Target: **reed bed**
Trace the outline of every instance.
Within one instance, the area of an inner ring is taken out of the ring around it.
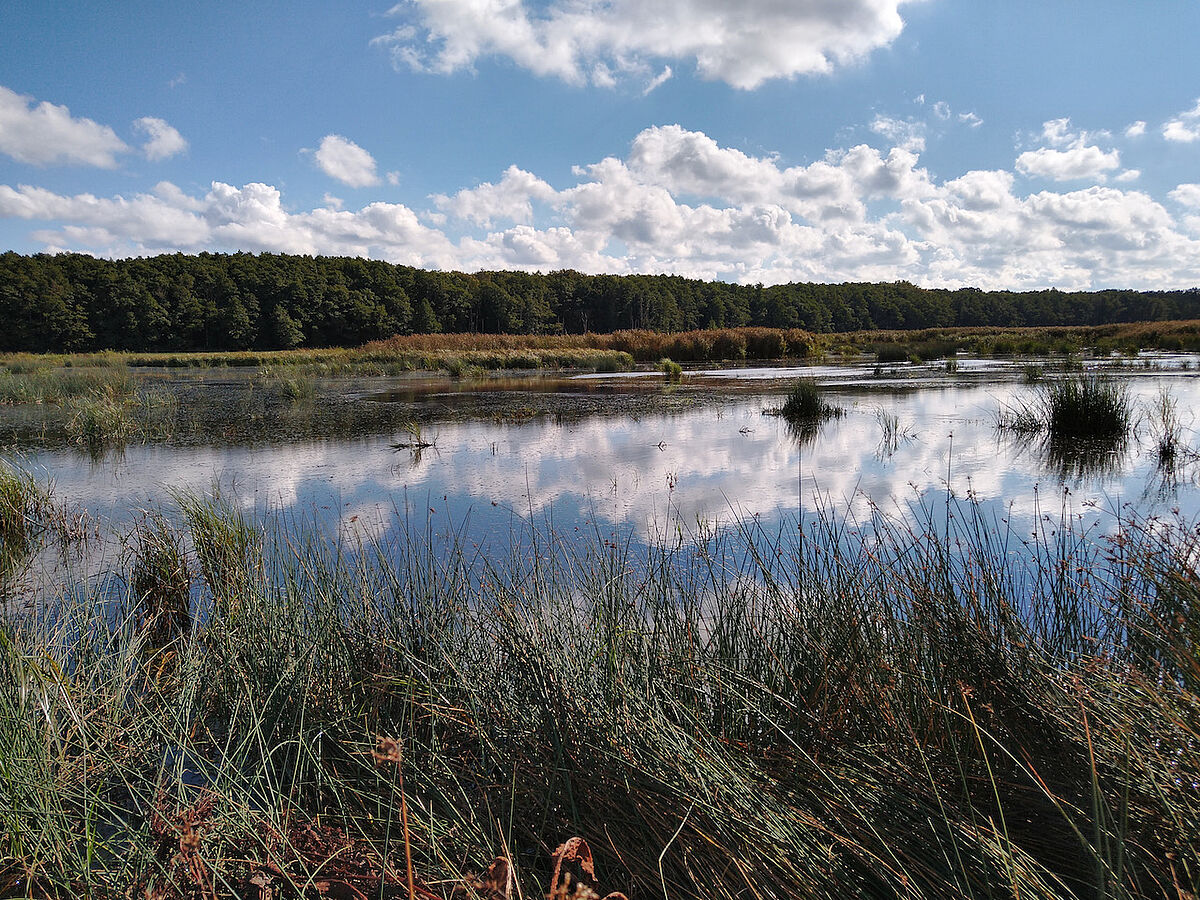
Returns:
[[[654,362],[665,357],[680,362],[711,362],[761,359],[807,358],[818,352],[819,341],[812,333],[798,329],[776,329],[760,327],[745,327],[665,333],[646,330],[627,330],[607,334],[559,335],[522,335],[452,334],[399,336],[366,345],[365,351],[424,352],[436,350],[464,352],[534,350],[601,350],[627,353],[637,362]]]
[[[248,520],[220,498],[189,496],[139,528],[125,564],[97,583],[64,588],[4,620],[0,633],[0,888],[3,896],[356,897],[507,896],[494,880],[471,878],[501,856],[519,896],[536,896],[557,864],[553,849],[574,835],[590,843],[599,882],[635,897],[1191,897],[1200,887],[1200,536],[1190,523],[1115,518],[1104,535],[1068,517],[1041,519],[1035,533],[1018,535],[971,503],[948,500],[857,523],[833,508],[769,533],[751,519],[719,532],[690,535],[682,525],[645,546],[626,535],[565,536],[515,522],[508,553],[485,558],[466,541],[435,541],[430,523],[399,518],[385,539],[326,538],[302,521]],[[185,582],[190,601],[187,628],[177,613]]]

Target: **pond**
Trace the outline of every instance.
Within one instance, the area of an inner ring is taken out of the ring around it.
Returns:
[[[0,419],[9,457],[54,487],[55,496],[120,527],[147,509],[168,508],[177,491],[220,492],[248,511],[314,522],[327,534],[384,537],[390,530],[418,523],[432,535],[494,549],[508,540],[515,522],[548,525],[558,531],[619,532],[639,541],[673,528],[706,532],[749,519],[770,530],[818,508],[853,517],[897,511],[934,497],[969,498],[998,520],[1028,529],[1040,514],[1065,515],[1093,522],[1130,508],[1144,515],[1200,513],[1193,453],[1200,387],[1195,356],[1148,354],[1086,362],[1127,387],[1134,403],[1134,426],[1127,440],[1059,449],[996,427],[999,412],[1025,404],[1040,388],[1030,379],[1062,377],[1062,361],[970,359],[881,367],[867,362],[791,367],[738,367],[687,371],[679,384],[666,383],[656,371],[615,375],[513,375],[475,379],[421,376],[324,380],[298,391],[234,370],[185,375],[160,370],[140,377],[174,398],[172,426],[155,439],[85,452],[62,433],[53,410],[2,409]],[[842,415],[799,430],[771,413],[799,377],[815,378]],[[1184,450],[1169,467],[1161,465],[1157,406],[1165,394],[1175,403]]]

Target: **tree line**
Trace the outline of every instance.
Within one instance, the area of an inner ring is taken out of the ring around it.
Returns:
[[[1200,288],[1176,291],[1002,291],[925,289],[906,282],[880,283],[741,285],[664,275],[586,275],[569,269],[542,274],[505,271],[470,273],[431,271],[366,259],[242,253],[185,255],[109,260],[79,254],[31,255],[0,253],[0,351],[186,351],[351,346],[397,334],[473,332],[523,334],[604,332],[642,328],[666,332],[751,325],[825,332],[965,326],[1053,326],[1200,318]]]

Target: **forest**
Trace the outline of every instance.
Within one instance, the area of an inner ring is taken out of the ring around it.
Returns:
[[[641,328],[664,332],[747,326],[802,329],[822,333],[878,329],[918,329],[947,327],[1084,325],[1200,318],[1200,288],[1158,292],[1123,290],[1070,292],[1053,289],[1027,292],[927,289],[906,282],[822,284],[742,285],[665,275],[588,275],[568,270],[540,274],[511,271],[468,273],[433,271],[366,259],[244,253],[183,255],[111,260],[76,254],[32,254],[0,253],[0,352],[187,351],[352,346],[395,335],[440,333],[576,334]]]

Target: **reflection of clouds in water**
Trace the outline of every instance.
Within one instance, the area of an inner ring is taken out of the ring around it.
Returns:
[[[768,517],[809,504],[815,493],[863,515],[872,503],[884,510],[904,508],[919,495],[945,489],[947,476],[957,496],[973,495],[1007,513],[1028,518],[1060,491],[1059,481],[1040,459],[998,436],[991,422],[996,409],[1035,390],[1016,383],[899,390],[873,389],[831,394],[847,415],[824,424],[815,440],[801,447],[781,419],[760,414],[777,398],[742,397],[680,413],[586,419],[562,424],[540,419],[520,425],[473,421],[436,423],[437,446],[416,461],[409,452],[392,450],[388,436],[265,447],[184,448],[131,446],[120,461],[92,464],[79,454],[60,452],[35,454],[34,465],[43,465],[54,478],[58,495],[109,515],[124,508],[164,501],[166,488],[209,491],[215,479],[246,507],[318,512],[322,518],[355,525],[363,534],[380,534],[406,510],[422,519],[432,506],[447,521],[469,515],[483,529],[502,531],[509,516],[595,516],[602,521],[652,529],[674,514],[687,524],[755,515]],[[1131,454],[1122,476],[1089,477],[1071,485],[1071,502],[1081,508],[1092,501],[1106,507],[1141,496],[1152,465],[1149,454]],[[888,457],[877,453],[882,431],[874,411],[880,406],[917,434]],[[1172,377],[1170,383],[1182,410],[1200,406],[1200,379]],[[1157,393],[1159,378],[1134,382],[1136,401],[1144,406]],[[1197,509],[1196,491],[1186,489],[1168,502]]]

